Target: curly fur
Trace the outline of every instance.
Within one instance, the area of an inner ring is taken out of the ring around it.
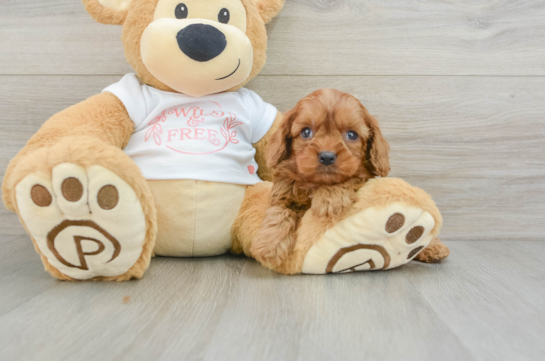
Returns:
[[[416,256],[414,260],[427,263],[432,263],[440,261],[445,258],[449,256],[450,251],[446,245],[442,243],[439,238],[434,238],[430,244],[420,253]]]

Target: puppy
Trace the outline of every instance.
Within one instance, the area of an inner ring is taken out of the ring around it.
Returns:
[[[356,98],[348,94],[333,89],[322,89],[311,94],[299,102],[294,109],[286,113],[283,122],[271,139],[266,164],[273,170],[274,180],[271,204],[265,215],[263,223],[250,251],[257,260],[266,265],[273,267],[280,266],[294,248],[298,223],[304,214],[310,209],[315,217],[320,217],[323,222],[334,224],[343,216],[356,200],[356,193],[369,178],[388,175],[390,169],[388,156],[390,147],[383,137],[377,122]]]

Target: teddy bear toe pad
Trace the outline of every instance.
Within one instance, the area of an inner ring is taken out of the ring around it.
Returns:
[[[27,176],[16,187],[17,204],[21,218],[43,256],[47,258],[49,264],[65,275],[74,279],[85,280],[97,277],[115,277],[125,274],[138,260],[142,253],[146,232],[146,221],[142,207],[133,189],[114,173],[100,166],[92,166],[86,169],[80,166],[68,163],[55,166],[50,174],[36,173]]]
[[[418,208],[395,203],[384,208],[369,208],[355,215],[344,220],[325,233],[322,239],[311,248],[307,254],[304,262],[302,272],[309,274],[346,273],[361,271],[387,269],[398,267],[409,262],[430,243],[433,237],[430,233],[435,225],[435,221],[429,213]]]

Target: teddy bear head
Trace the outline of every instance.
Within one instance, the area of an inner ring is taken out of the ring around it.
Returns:
[[[122,39],[127,60],[135,70],[143,83],[164,91],[172,91],[195,97],[227,91],[236,91],[258,74],[265,64],[266,58],[267,37],[265,26],[282,8],[284,0],[83,0],[86,9],[96,21],[104,24],[123,25]]]

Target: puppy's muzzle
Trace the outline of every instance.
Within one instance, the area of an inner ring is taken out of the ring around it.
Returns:
[[[213,26],[205,24],[192,24],[179,31],[176,37],[180,50],[191,59],[200,62],[207,62],[219,56],[225,49],[227,45],[226,36],[219,30]]]
[[[318,155],[319,161],[322,164],[326,166],[328,166],[334,164],[336,160],[337,156],[335,153],[331,152],[323,151],[325,152],[322,152]]]

